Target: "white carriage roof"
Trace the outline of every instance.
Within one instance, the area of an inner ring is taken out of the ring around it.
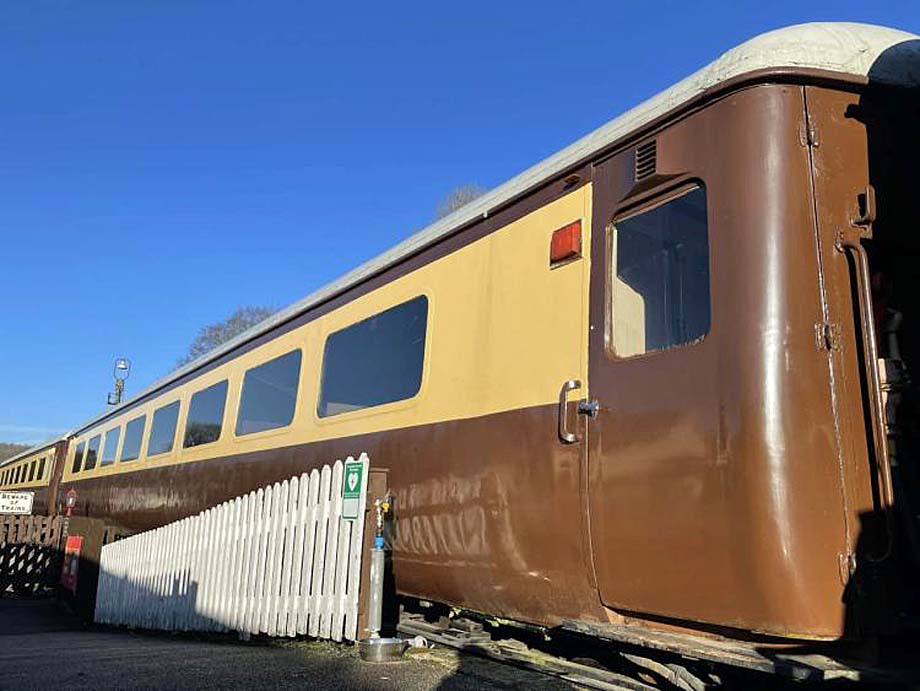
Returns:
[[[721,83],[757,71],[787,68],[816,69],[903,86],[920,86],[920,36],[902,31],[873,25],[854,23],[808,23],[775,30],[750,39],[671,87],[619,116],[565,148],[447,216],[431,224],[387,251],[280,311],[236,337],[154,383],[118,407],[108,410],[73,430],[70,434],[83,430],[204,365],[356,285],[478,219],[487,217],[493,211],[584,160],[595,152],[612,144]],[[876,62],[883,53],[901,58]]]

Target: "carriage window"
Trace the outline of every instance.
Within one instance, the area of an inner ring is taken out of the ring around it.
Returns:
[[[615,354],[625,357],[691,343],[700,339],[708,332],[710,325],[709,253],[705,189],[697,187],[652,208],[615,221],[612,239],[612,334]]]
[[[139,457],[145,424],[146,416],[141,416],[127,423],[125,430],[125,435],[120,456],[120,461],[125,462],[135,460]]]
[[[96,465],[101,438],[101,435],[96,435],[90,439],[87,448],[86,456],[84,461],[83,468],[85,470],[92,470]]]
[[[264,431],[289,425],[293,419],[295,409],[301,364],[302,352],[298,349],[250,369],[245,373],[235,431],[238,436]]]
[[[155,410],[153,415],[151,428],[148,440],[147,457],[170,452],[173,447],[179,411],[179,400]]]
[[[32,482],[35,478],[35,473],[37,465],[37,461],[33,461],[29,466],[29,470],[28,481]]]
[[[323,359],[321,390],[317,410],[321,418],[410,398],[417,394],[420,388],[423,368],[428,308],[428,297],[420,296],[330,335],[326,341]]]
[[[183,446],[187,448],[213,442],[219,439],[221,432],[225,406],[228,384],[226,379],[203,390],[197,392],[192,396],[187,417]]]
[[[46,458],[44,457],[40,459],[38,470],[38,479],[40,480],[44,478]]]
[[[84,453],[85,447],[85,442],[80,442],[77,446],[73,461],[72,469],[71,473],[76,473],[80,471]]]
[[[120,427],[116,427],[106,431],[100,465],[105,466],[115,463],[115,457],[120,434]]]

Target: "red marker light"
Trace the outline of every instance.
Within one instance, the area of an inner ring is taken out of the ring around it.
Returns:
[[[553,265],[574,258],[580,257],[582,253],[582,244],[581,221],[578,220],[553,232],[551,240],[550,257],[550,264]]]

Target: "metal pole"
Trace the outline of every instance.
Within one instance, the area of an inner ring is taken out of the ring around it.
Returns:
[[[371,552],[369,605],[368,616],[368,628],[369,638],[374,639],[379,638],[382,625],[383,592],[385,565],[385,551],[383,547],[383,539],[380,535],[375,540],[375,545]]]
[[[381,638],[385,569],[386,551],[383,534],[384,515],[389,509],[389,501],[378,499],[374,502],[376,513],[376,532],[375,541],[371,553],[367,633],[369,637],[359,641],[359,653],[362,660],[374,662],[389,662],[399,660],[408,644],[400,638]]]

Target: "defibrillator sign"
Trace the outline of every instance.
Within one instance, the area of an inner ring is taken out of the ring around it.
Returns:
[[[342,518],[349,520],[354,520],[358,518],[362,494],[364,490],[364,464],[360,461],[354,461],[352,462],[346,462],[344,468]]]

